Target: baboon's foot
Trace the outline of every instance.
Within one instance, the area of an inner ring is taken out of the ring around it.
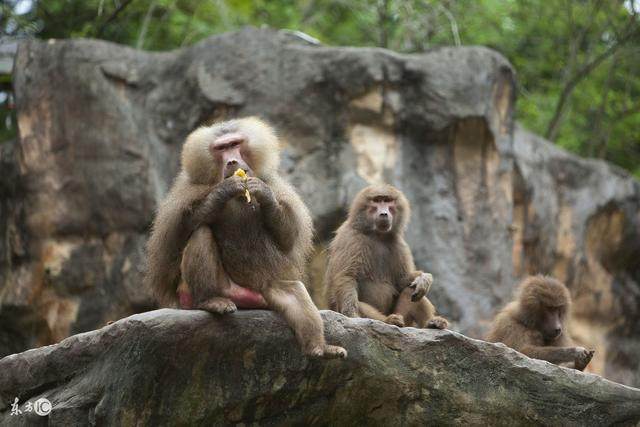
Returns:
[[[211,313],[220,314],[226,314],[235,312],[237,309],[236,305],[228,298],[218,297],[213,297],[199,304],[198,308],[207,311]]]
[[[448,328],[449,324],[447,320],[445,318],[438,316],[436,316],[429,320],[427,324],[427,328],[436,329],[444,329]]]
[[[404,317],[402,315],[398,314],[391,314],[383,321],[388,324],[393,325],[400,327],[404,327],[405,325]]]
[[[336,358],[345,359],[347,356],[347,351],[343,347],[331,345],[325,345],[324,349],[323,358],[330,359]]]
[[[343,359],[347,357],[347,351],[343,348],[338,346],[330,345],[325,345],[323,346],[317,346],[312,348],[307,354],[309,356],[313,358],[317,358],[332,359],[339,358]]]

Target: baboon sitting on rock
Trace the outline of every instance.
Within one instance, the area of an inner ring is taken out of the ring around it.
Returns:
[[[543,360],[582,371],[587,366],[594,354],[594,350],[589,350],[574,345],[567,330],[566,317],[570,309],[571,301],[569,291],[563,283],[551,277],[538,275],[526,278],[520,284],[517,298],[506,306],[495,318],[490,331],[486,339],[491,342],[500,342],[530,357]]]

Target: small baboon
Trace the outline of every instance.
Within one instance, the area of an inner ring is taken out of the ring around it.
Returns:
[[[595,350],[588,350],[582,347],[576,347],[570,337],[566,325],[566,317],[570,309],[571,302],[570,293],[564,284],[552,277],[538,275],[528,277],[521,282],[516,299],[508,304],[495,318],[490,331],[486,339],[491,342],[500,342],[530,357],[573,368],[582,371],[591,360]]]
[[[306,262],[312,249],[312,222],[308,209],[293,188],[279,174],[279,141],[273,130],[258,118],[250,117],[199,128],[189,135],[182,150],[182,169],[157,214],[148,246],[148,267],[146,282],[153,289],[164,304],[178,304],[183,308],[194,308],[220,314],[229,313],[241,308],[269,308],[281,313],[294,331],[304,353],[316,357],[346,357],[346,352],[342,347],[327,345],[324,339],[322,320],[302,281]],[[245,177],[237,176],[238,168],[246,172]]]
[[[390,185],[371,185],[357,194],[349,211],[347,220],[340,226],[328,250],[328,260],[325,287],[331,309],[350,317],[367,317],[398,326],[413,326],[443,329],[448,326],[447,320],[435,315],[435,308],[425,296],[433,281],[432,275],[416,269],[410,249],[404,239],[404,233],[410,216],[410,206],[402,192]]]

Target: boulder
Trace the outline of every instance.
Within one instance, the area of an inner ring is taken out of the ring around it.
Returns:
[[[29,425],[46,421],[34,412],[11,416],[10,409],[17,396],[21,411],[29,403],[45,397],[53,405],[47,421],[49,425],[372,425],[516,425],[633,425],[640,422],[640,390],[613,383],[600,377],[534,360],[501,345],[471,339],[452,331],[404,329],[367,319],[350,319],[333,312],[323,311],[327,340],[345,346],[350,354],[346,360],[312,360],[301,355],[292,333],[280,317],[269,311],[243,311],[217,318],[205,312],[164,309],[128,317],[96,331],[75,335],[53,345],[6,357],[0,361],[0,424]]]

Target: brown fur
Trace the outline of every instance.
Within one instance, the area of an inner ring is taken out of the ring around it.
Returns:
[[[244,118],[197,129],[186,140],[182,153],[182,170],[157,214],[148,246],[148,269],[146,280],[164,304],[175,304],[178,286],[190,290],[195,307],[222,314],[236,310],[232,295],[239,289],[245,288],[262,295],[267,306],[282,314],[294,331],[305,353],[313,356],[346,357],[346,351],[340,347],[325,345],[321,317],[302,283],[305,265],[312,248],[312,221],[308,209],[295,191],[278,173],[279,151],[278,139],[270,127],[256,118]],[[245,184],[237,176],[222,179],[222,165],[216,163],[209,147],[216,139],[233,133],[245,136],[242,158],[253,173]],[[246,184],[253,199],[251,205],[243,198]]]
[[[404,234],[410,214],[410,206],[402,192],[390,185],[374,185],[366,188],[357,195],[350,209],[347,220],[339,227],[328,251],[328,264],[325,279],[325,287],[331,309],[351,317],[367,317],[399,326],[407,326],[430,327],[444,329],[449,323],[443,318],[435,316],[435,308],[425,296],[432,281],[432,276],[416,269],[410,249],[404,239]],[[396,210],[391,221],[390,230],[380,234],[374,230],[374,220],[368,210],[376,197],[392,200]]]
[[[576,369],[583,370],[592,358],[594,352],[574,345],[566,328],[566,316],[570,312],[571,302],[569,291],[563,283],[551,277],[538,275],[526,278],[520,284],[517,298],[506,306],[494,319],[491,330],[487,336],[487,341],[494,342],[500,342],[530,357],[544,360],[557,364],[565,364]],[[545,332],[545,320],[551,316],[557,316],[556,320],[561,326],[560,336],[550,338]]]

